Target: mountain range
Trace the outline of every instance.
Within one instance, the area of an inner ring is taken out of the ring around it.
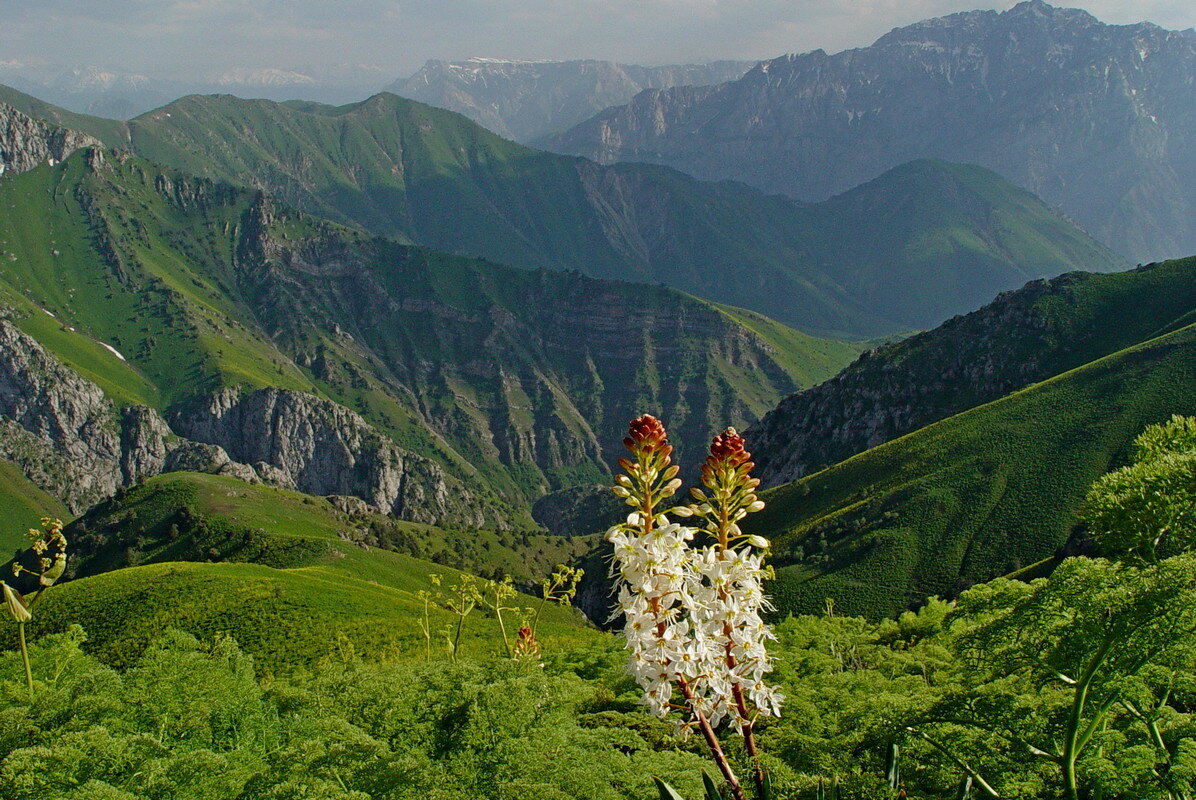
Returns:
[[[213,92],[231,92],[246,96],[284,100],[300,98],[325,102],[347,102],[374,92],[386,83],[388,73],[381,68],[362,64],[344,64],[328,67],[288,69],[273,67],[254,68],[234,67],[209,74],[151,75],[91,65],[71,66],[26,64],[19,61],[0,61],[0,82],[76,112],[122,121],[146,112],[187,94]]]
[[[714,86],[651,89],[560,134],[538,140],[547,149],[587,156],[601,162],[644,161],[669,165],[706,180],[737,180],[807,201],[820,201],[914,158],[936,158],[982,165],[1058,206],[1098,239],[1132,260],[1145,261],[1196,253],[1196,141],[1192,135],[1196,103],[1196,31],[1168,31],[1149,23],[1119,26],[1104,24],[1085,11],[1053,7],[1039,0],[1027,0],[1006,11],[964,12],[896,29],[869,46],[831,55],[821,50],[763,61],[739,79]]]
[[[45,164],[0,182],[0,294],[12,317],[13,337],[32,337],[46,352],[30,362],[57,361],[87,381],[88,409],[70,423],[54,413],[72,404],[47,394],[67,382],[37,380],[49,367],[12,367],[9,388],[26,397],[21,427],[67,457],[71,449],[95,454],[36,482],[79,510],[119,485],[167,467],[191,463],[321,495],[352,495],[405,518],[489,526],[517,524],[531,500],[551,490],[605,475],[623,422],[646,405],[670,410],[680,442],[698,443],[728,420],[744,425],[769,409],[786,393],[831,375],[857,351],[849,344],[813,339],[751,312],[712,304],[670,289],[595,279],[563,272],[522,270],[384,240],[288,209],[258,192],[181,174],[134,157],[90,146],[53,165]],[[73,497],[79,472],[114,476],[93,493]],[[14,447],[7,456],[30,470],[39,457]],[[174,435],[207,446],[175,454]],[[138,408],[133,429],[118,423],[121,408]],[[121,463],[148,459],[153,466],[129,470]]]
[[[268,191],[289,205],[375,234],[517,266],[580,271],[596,277],[662,283],[705,298],[748,308],[815,335],[863,338],[930,327],[1027,281],[1075,269],[1112,270],[1126,263],[1033,196],[981,168],[931,161],[912,162],[821,204],[807,205],[731,183],[705,183],[668,168],[629,164],[609,166],[535,150],[504,140],[459,115],[385,93],[351,106],[246,101],[229,96],[190,96],[133,120],[114,133],[105,123],[81,127],[106,142],[188,173]]]
[[[5,88],[0,98],[0,507],[22,522],[47,514],[78,516],[79,580],[69,602],[86,606],[123,593],[110,574],[179,586],[178,613],[202,626],[220,622],[197,603],[204,585],[318,596],[299,576],[353,553],[340,574],[424,586],[431,566],[359,558],[370,547],[485,573],[496,569],[529,584],[555,557],[602,571],[592,532],[611,510],[591,488],[607,480],[626,420],[648,409],[667,420],[681,463],[692,464],[703,441],[729,423],[747,429],[769,503],[751,528],[773,540],[780,611],[818,611],[829,596],[845,611],[880,617],[999,574],[1036,575],[1084,539],[1074,512],[1088,483],[1119,462],[1141,426],[1192,411],[1196,260],[1173,261],[1125,272],[1126,262],[1040,198],[982,166],[930,158],[907,159],[814,204],[729,181],[705,182],[660,164],[602,164],[511,143],[458,114],[385,93],[345,106],[190,95],[127,122],[86,117]],[[1080,19],[1035,2],[979,20]],[[163,572],[154,561],[253,561]],[[606,594],[592,580],[581,595],[597,619]],[[856,340],[918,331],[872,350]],[[533,533],[542,524],[574,536]]]
[[[652,67],[597,60],[556,61],[518,61],[475,57],[459,61],[431,60],[412,76],[387,86],[389,92],[462,114],[503,137],[523,142],[567,129],[609,107],[624,104],[643,89],[690,85],[717,84],[741,77],[755,62],[725,61],[701,64]]]

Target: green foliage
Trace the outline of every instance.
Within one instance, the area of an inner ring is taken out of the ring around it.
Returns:
[[[652,791],[652,773],[691,791],[702,762],[665,734],[636,732],[634,713],[614,725],[598,724],[587,683],[567,672],[549,674],[535,666],[506,661],[406,664],[332,660],[307,672],[262,683],[254,678],[253,662],[227,637],[205,643],[173,631],[158,638],[129,670],[117,673],[84,653],[82,633],[77,629],[44,640],[34,649],[40,690],[32,707],[8,692],[0,700],[0,798],[15,800],[63,796],[208,798],[212,800],[297,797],[456,800],[479,798],[548,800],[642,798]],[[0,659],[0,680],[15,682],[17,666],[9,654]]]
[[[142,627],[145,643],[120,672],[102,664],[103,642],[85,642],[77,627],[36,640],[31,650],[37,697],[31,707],[22,694],[19,655],[0,653],[0,798],[34,798],[85,786],[97,796],[233,797],[516,798],[648,798],[661,794],[654,775],[684,798],[711,794],[701,740],[675,738],[671,726],[642,713],[618,643],[608,634],[569,638],[550,628],[544,662],[478,658],[503,653],[494,620],[471,616],[467,632],[491,628],[488,644],[473,640],[455,665],[444,650],[428,661],[418,632],[379,651],[371,632],[401,626],[410,606],[387,618],[381,608],[402,603],[402,593],[379,591],[354,605],[366,590],[342,577],[342,593],[325,573],[313,593],[302,597],[295,582],[283,584],[291,602],[307,605],[291,617],[262,618],[261,599],[236,592],[266,569],[244,565],[193,565],[198,574],[235,569],[236,581],[206,584],[203,596],[232,610],[193,636]],[[788,618],[776,627],[777,680],[788,699],[782,718],[762,720],[758,729],[772,800],[895,796],[895,779],[912,798],[983,797],[985,784],[1007,798],[1057,797],[1067,792],[1060,755],[1071,729],[1079,730],[1075,762],[1078,787],[1111,800],[1158,800],[1185,797],[1196,774],[1196,679],[1192,656],[1196,615],[1196,557],[1183,555],[1143,569],[1099,560],[1069,559],[1052,578],[1025,584],[1002,580],[965,592],[955,609],[939,601],[886,624],[842,616]],[[160,572],[141,583],[137,569],[121,570],[128,593],[108,596],[109,615],[149,597],[186,592],[175,576]],[[342,635],[312,644],[304,667],[286,666],[275,656],[284,641],[261,631],[288,631],[291,639],[308,627]],[[751,763],[735,737],[728,737],[729,755],[738,770]],[[99,576],[56,587],[61,596],[96,584]],[[222,630],[246,638],[253,661]],[[367,605],[377,615],[364,626],[352,625]],[[448,622],[452,616],[433,608],[433,621]],[[328,602],[325,614],[311,601]]]
[[[1050,577],[1027,584],[1001,579],[969,591],[960,598],[954,643],[964,667],[962,689],[945,699],[932,715],[967,724],[1054,768],[1054,782],[1073,798],[1088,796],[1097,786],[1118,797],[1128,792],[1137,797],[1165,797],[1177,779],[1169,771],[1173,755],[1165,741],[1151,749],[1151,732],[1140,709],[1166,706],[1174,685],[1196,662],[1196,554],[1184,554],[1144,568],[1096,559],[1068,559]],[[1183,739],[1187,722],[1177,731]]]
[[[1133,463],[1098,480],[1091,489],[1080,512],[1102,550],[1112,554],[1125,554],[1151,562],[1179,553],[1196,549],[1196,418],[1175,416],[1169,423],[1148,427],[1133,443]]]

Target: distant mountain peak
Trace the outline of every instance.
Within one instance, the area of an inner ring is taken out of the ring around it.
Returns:
[[[717,84],[740,77],[752,64],[746,61],[652,67],[589,59],[559,61],[506,59],[473,55],[465,60],[430,60],[409,79],[397,81],[387,88],[399,95],[460,113],[502,136],[526,143],[542,135],[563,130],[600,110],[629,100],[642,90],[669,86]]]
[[[1196,253],[1196,137],[1189,122],[1196,113],[1196,33],[1169,31],[1152,24],[1110,25],[1083,10],[1029,0],[1004,11],[968,11],[930,19],[892,30],[872,45],[828,55],[824,50],[766,60],[740,79],[703,92],[667,87],[604,110],[566,132],[536,141],[541,147],[606,162],[646,161],[674,167],[704,180],[738,180],[768,192],[816,202],[868,180],[901,163],[927,155],[985,166],[1058,206],[1106,244],[1139,262]]]
[[[216,77],[215,82],[222,86],[253,86],[257,87],[276,86],[290,86],[313,85],[317,82],[311,77],[305,74],[278,68],[234,68],[223,73]]]

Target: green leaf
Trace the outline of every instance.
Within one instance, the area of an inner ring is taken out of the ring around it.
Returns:
[[[702,774],[703,785],[705,786],[706,800],[724,800],[725,796],[711,776],[703,769]]]
[[[684,798],[680,795],[668,784],[658,777],[652,776],[658,790],[660,800],[684,800]]]

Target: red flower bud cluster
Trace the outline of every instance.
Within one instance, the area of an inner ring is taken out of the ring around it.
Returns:
[[[628,435],[623,441],[624,446],[633,453],[646,452],[660,452],[666,456],[671,454],[672,448],[668,443],[666,430],[662,422],[653,416],[649,415],[643,415],[631,421]]]
[[[737,467],[750,459],[751,455],[745,448],[745,439],[739,435],[735,428],[731,427],[713,438],[710,448],[710,454],[707,460],[712,466],[724,463],[733,467]]]

